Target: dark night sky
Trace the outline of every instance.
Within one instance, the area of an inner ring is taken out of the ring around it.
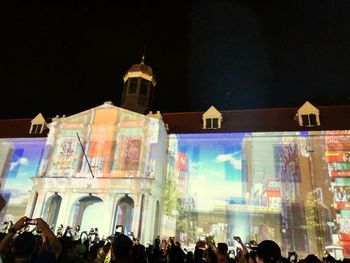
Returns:
[[[230,0],[158,1],[113,1],[70,1],[66,5],[60,1],[26,1],[22,0],[0,6],[0,81],[1,95],[0,118],[12,118],[33,117],[40,111],[48,118],[58,114],[70,115],[101,105],[104,101],[111,100],[118,106],[122,89],[122,77],[131,65],[140,62],[144,46],[146,46],[146,63],[152,67],[157,77],[156,96],[153,109],[163,112],[204,111],[213,104],[220,110],[301,106],[306,99],[315,105],[328,105],[349,104],[350,88],[350,1],[335,0],[321,1],[246,1]]]

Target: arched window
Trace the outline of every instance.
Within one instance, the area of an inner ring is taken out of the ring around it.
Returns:
[[[115,219],[115,226],[118,225],[123,225],[125,234],[127,234],[131,231],[132,227],[133,216],[134,210],[134,203],[133,199],[126,195],[120,199],[117,204]]]

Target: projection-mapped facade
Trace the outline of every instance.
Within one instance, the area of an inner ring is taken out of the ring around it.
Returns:
[[[38,174],[33,180],[33,189],[26,213],[36,217],[43,217],[51,225],[60,224],[74,226],[80,225],[82,229],[98,228],[100,234],[106,236],[114,231],[112,226],[123,225],[126,232],[132,232],[144,240],[152,240],[155,234],[160,233],[160,219],[165,182],[163,178],[166,152],[166,134],[164,126],[158,119],[127,111],[107,104],[66,118],[60,119],[50,124],[50,130]]]
[[[123,104],[128,110],[106,103],[100,106],[68,117],[56,118],[49,124],[49,133],[41,138],[0,138],[0,154],[1,194],[7,203],[0,215],[2,221],[15,220],[24,214],[30,217],[42,217],[56,230],[60,224],[74,227],[78,225],[84,230],[97,227],[101,236],[107,236],[113,233],[116,225],[123,225],[126,232],[131,232],[145,244],[159,235],[163,238],[174,236],[184,245],[193,247],[199,236],[213,235],[216,242],[225,242],[235,247],[233,236],[240,235],[244,241],[272,239],[279,243],[285,255],[290,251],[296,251],[302,257],[310,252],[321,256],[326,246],[339,246],[345,257],[350,257],[350,138],[349,127],[332,121],[338,116],[344,121],[350,113],[350,107],[319,109],[307,102],[299,109],[292,109],[220,112],[213,106],[206,113],[140,114],[150,106],[145,101],[153,96],[155,82],[150,69],[141,63],[124,76]],[[39,130],[32,127],[27,131]],[[283,123],[285,130],[279,128]]]

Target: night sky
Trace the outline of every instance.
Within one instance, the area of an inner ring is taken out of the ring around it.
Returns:
[[[0,81],[1,95],[0,118],[31,118],[41,111],[46,118],[64,114],[71,115],[100,105],[105,101],[111,100],[115,105],[119,105],[123,83],[122,78],[131,65],[140,62],[145,47],[146,64],[152,67],[157,79],[156,93],[153,109],[166,112],[204,111],[213,105],[220,110],[289,107],[299,107],[307,100],[316,105],[329,105],[350,104],[350,1],[333,0],[325,1],[261,1],[215,0],[173,1],[113,1],[69,1],[65,4],[60,1],[29,1],[21,0],[2,4],[0,11]]]

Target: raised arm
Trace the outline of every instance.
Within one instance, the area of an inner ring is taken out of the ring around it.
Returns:
[[[4,238],[0,243],[0,253],[3,253],[9,245],[13,237],[16,233],[18,231],[24,227],[26,226],[26,221],[27,217],[23,216],[25,217],[21,217],[13,226],[9,228],[9,231]]]
[[[247,248],[243,242],[241,238],[242,237],[236,236],[233,238],[240,244],[242,248],[243,256],[245,256],[249,252]]]
[[[37,227],[42,231],[42,235],[44,235],[47,239],[52,248],[54,253],[57,259],[62,250],[62,246],[60,242],[51,230],[49,226],[43,219],[39,218],[36,219],[37,223]],[[45,240],[45,238],[42,239]]]

